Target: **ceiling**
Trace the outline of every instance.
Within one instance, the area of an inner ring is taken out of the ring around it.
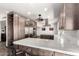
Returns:
[[[38,14],[41,14],[43,18],[53,19],[59,16],[59,15],[61,8],[60,8],[62,4],[58,3],[57,4],[55,3],[0,3],[0,13],[5,13],[9,11],[14,11],[28,18],[34,19],[38,18]]]

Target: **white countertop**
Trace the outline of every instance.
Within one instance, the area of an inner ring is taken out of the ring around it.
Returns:
[[[20,45],[27,46],[35,48],[43,49],[47,50],[54,51],[66,54],[72,55],[79,56],[79,46],[76,44],[73,45],[67,42],[65,42],[63,43],[54,39],[54,40],[45,39],[35,38],[27,38],[20,40],[12,42],[16,45]]]

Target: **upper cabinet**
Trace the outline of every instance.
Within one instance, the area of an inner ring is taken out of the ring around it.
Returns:
[[[79,9],[78,11],[79,7],[79,4],[73,3],[66,3],[68,4],[63,4],[63,6],[60,14],[59,23],[59,29],[68,30],[78,30],[79,28]]]

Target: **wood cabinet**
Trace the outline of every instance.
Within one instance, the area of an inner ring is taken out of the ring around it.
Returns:
[[[79,4],[71,3],[67,3],[63,4],[62,12],[60,14],[59,25],[59,29],[70,30],[78,30],[79,28],[79,9],[78,11],[79,7]]]
[[[13,26],[14,28],[13,27],[14,31],[14,40],[18,40],[19,38],[19,16],[16,14],[14,14],[14,18],[13,22],[14,22]]]
[[[13,20],[14,25],[13,23],[14,29],[14,40],[17,40],[25,38],[25,18],[22,17],[16,14],[14,14],[14,22]]]
[[[25,38],[25,18],[24,17],[20,17],[19,15],[19,39],[21,39]]]
[[[12,12],[10,12],[9,14],[8,12],[7,18],[8,16],[7,23],[6,31],[7,39],[7,45],[11,45],[15,39],[16,40],[17,40],[25,38],[25,18],[22,16],[16,13]]]
[[[7,44],[5,45],[10,46],[12,44],[13,40],[13,15],[14,14],[11,13],[7,14],[7,18],[6,25],[7,23],[6,28],[6,42]]]

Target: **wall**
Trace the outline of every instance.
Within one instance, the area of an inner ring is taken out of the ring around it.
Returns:
[[[55,28],[52,26],[45,26],[41,27],[37,27],[37,36],[40,36],[41,34],[48,35],[54,35],[54,31],[56,30],[50,31],[49,32],[49,28],[52,28],[50,27]],[[25,27],[25,34],[30,34],[28,33],[33,34],[33,27]],[[45,31],[42,30],[42,28],[45,28]]]
[[[25,27],[25,34],[33,34],[33,27]]]
[[[39,36],[43,34],[44,35],[53,35],[54,34],[54,30],[52,31],[51,31],[48,29],[52,27],[48,26],[44,26],[42,27],[38,27],[37,30],[37,35]],[[45,31],[42,30],[42,28],[45,28]],[[52,28],[54,28],[53,25]]]
[[[39,22],[37,22],[37,36],[40,36],[41,34],[46,35],[55,35],[53,34],[57,33],[57,22],[56,24],[57,20],[58,19],[53,18],[55,19],[49,19],[49,24],[51,24],[51,26],[43,26],[45,25],[45,21]],[[25,34],[29,34],[28,33],[32,34],[33,32],[33,27],[25,27]],[[54,30],[52,31],[49,30],[49,28],[54,28]],[[42,30],[42,28],[45,28],[45,31]]]
[[[40,34],[49,35],[53,35],[57,33],[57,23],[58,19],[56,18],[52,18],[54,19],[48,19],[48,23],[52,26],[44,26],[43,24],[39,22],[38,25],[40,26],[37,26],[37,35],[42,35]],[[49,30],[49,28],[54,28],[54,30],[52,31]],[[46,28],[46,30],[44,31],[42,31],[42,28]],[[43,21],[43,23],[44,23],[44,22]]]

